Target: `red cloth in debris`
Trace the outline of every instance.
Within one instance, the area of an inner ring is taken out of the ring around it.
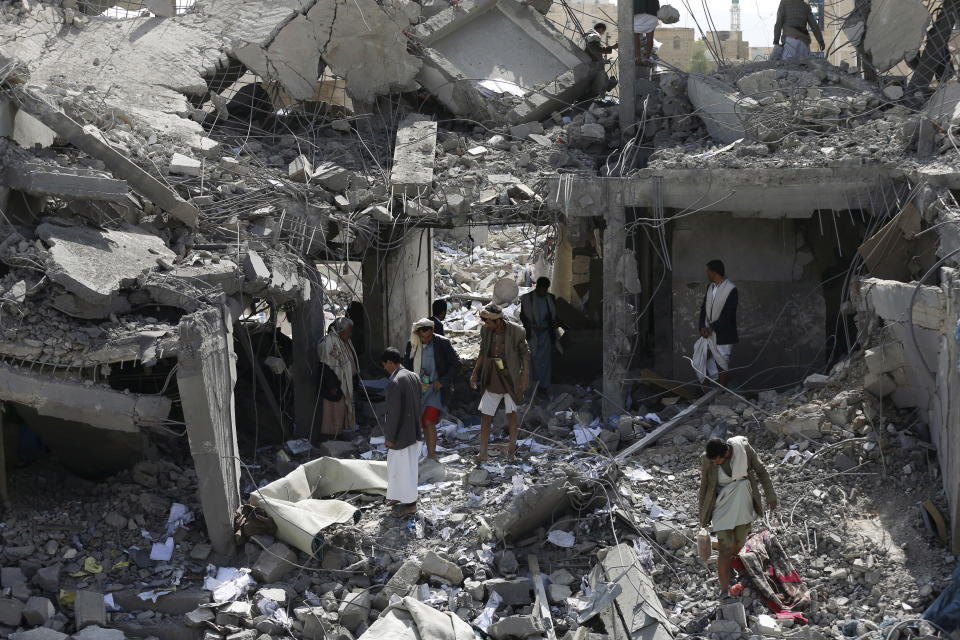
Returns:
[[[767,529],[748,538],[746,544],[738,556],[733,559],[732,566],[752,586],[756,589],[767,606],[780,619],[793,618],[797,624],[807,624],[808,620],[800,612],[810,605],[810,596],[801,576],[796,570],[774,534]]]

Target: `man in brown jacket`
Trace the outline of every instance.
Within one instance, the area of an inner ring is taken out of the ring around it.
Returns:
[[[471,387],[475,389],[480,385],[484,392],[479,407],[482,415],[478,461],[487,460],[488,443],[492,421],[502,401],[507,417],[510,434],[508,458],[512,459],[516,451],[518,431],[517,406],[529,384],[530,358],[524,328],[506,321],[499,306],[491,304],[481,310],[480,315],[483,322],[480,351],[470,381]]]
[[[709,526],[716,534],[718,542],[718,575],[721,601],[728,598],[733,559],[744,546],[753,521],[765,511],[758,484],[762,484],[767,506],[772,510],[777,506],[777,497],[768,472],[745,436],[735,436],[726,440],[712,438],[707,442],[705,454],[701,457],[701,480],[699,494],[700,527],[705,528]]]

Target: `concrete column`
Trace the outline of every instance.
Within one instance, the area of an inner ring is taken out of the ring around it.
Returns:
[[[387,346],[394,346],[402,351],[409,337],[410,328],[415,320],[430,315],[433,293],[433,245],[431,229],[412,229],[407,231],[399,247],[384,253],[369,251],[363,265],[363,283],[364,305],[369,315],[368,336],[374,358],[378,357],[381,350]]]
[[[635,50],[633,32],[633,5],[632,0],[618,0],[618,16],[617,20],[619,36],[618,61],[619,71],[620,121],[625,139],[636,135],[636,130],[627,127],[636,120],[636,77]]]
[[[551,278],[551,291],[558,297],[573,302],[572,272],[573,249],[569,237],[566,224],[560,223],[559,228],[559,236]]]
[[[944,489],[949,507],[948,520],[952,529],[950,535],[953,555],[960,555],[960,431],[956,428],[960,421],[960,402],[956,401],[960,387],[960,373],[956,364],[960,361],[960,345],[952,336],[952,324],[948,321],[944,326],[936,379],[936,387],[932,395],[928,417],[934,442],[937,447]],[[949,319],[960,317],[960,271],[945,268],[941,272],[942,287],[946,304],[945,317]]]
[[[179,323],[180,338],[179,342],[177,379],[190,447],[197,474],[199,497],[211,543],[218,553],[229,554],[233,553],[233,517],[240,504],[239,479],[239,465],[233,392],[236,379],[235,357],[233,351],[233,319],[224,307],[206,309],[183,317]]]
[[[317,350],[317,344],[324,334],[323,293],[313,282],[321,282],[314,269],[314,278],[304,279],[303,296],[291,313],[293,348],[294,405],[294,436],[300,438],[310,438],[319,433],[319,421],[323,410],[319,400],[319,358]]]
[[[618,265],[626,249],[625,208],[617,199],[608,197],[606,201],[611,202],[605,220],[606,226],[603,232],[603,298],[602,307],[603,337],[603,414],[605,418],[623,412],[623,385],[631,355],[631,341],[626,326],[633,321],[633,317],[627,317],[626,297],[618,273]]]

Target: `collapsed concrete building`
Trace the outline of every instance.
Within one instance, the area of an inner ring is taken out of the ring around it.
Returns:
[[[960,551],[960,414],[952,397],[960,391],[958,340],[958,172],[953,127],[960,123],[957,83],[867,81],[857,69],[839,69],[815,59],[722,67],[710,75],[650,71],[633,65],[632,39],[620,42],[620,105],[589,95],[593,70],[584,52],[545,21],[543,7],[506,0],[435,2],[198,0],[195,5],[126,2],[123,19],[107,18],[102,1],[4,3],[0,33],[0,210],[3,214],[0,396],[11,422],[22,422],[65,462],[82,442],[95,442],[96,452],[72,464],[88,476],[114,473],[145,454],[151,435],[182,428],[188,440],[207,534],[215,552],[228,557],[235,548],[235,518],[247,480],[237,433],[251,432],[254,452],[264,441],[315,440],[318,424],[317,345],[329,322],[330,282],[319,269],[356,263],[360,362],[371,365],[380,348],[406,343],[412,321],[428,314],[436,289],[435,234],[522,224],[556,228],[550,273],[568,331],[568,349],[557,377],[586,386],[599,378],[603,420],[639,411],[644,385],[681,389],[688,379],[706,261],[721,256],[744,294],[736,370],[742,390],[786,389],[862,355],[868,419],[883,425],[882,404],[915,412],[937,450],[954,554]],[[644,589],[612,595],[607,633],[659,638],[675,632],[633,554],[618,546],[605,549],[599,563],[611,584],[622,562]],[[929,11],[877,2],[866,26],[865,50],[879,69],[928,52]],[[799,439],[847,431],[821,408],[769,420],[770,430]],[[467,309],[492,299],[493,278],[471,284],[451,273]],[[407,571],[412,578],[457,572],[432,556]],[[622,445],[654,426],[630,420],[612,431]],[[394,606],[383,627],[416,618],[417,600]],[[620,33],[631,33],[632,8],[619,2]],[[263,580],[286,573],[259,567]],[[296,552],[271,554],[292,563]],[[361,512],[351,505],[339,523]],[[526,607],[527,592],[509,606]]]

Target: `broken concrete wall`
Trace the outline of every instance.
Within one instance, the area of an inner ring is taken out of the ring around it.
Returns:
[[[196,467],[199,495],[210,540],[217,552],[229,554],[233,551],[233,517],[240,504],[239,483],[240,471],[236,436],[233,392],[236,379],[232,329],[233,322],[225,309],[209,308],[181,318],[180,326],[180,346],[178,360],[177,381],[191,451]]]
[[[929,426],[933,443],[937,446],[945,492],[950,506],[953,552],[960,553],[960,433],[956,428],[960,421],[960,403],[955,402],[960,392],[960,345],[955,334],[960,316],[960,277],[955,269],[944,268],[941,272],[941,286],[929,286],[870,278],[861,280],[857,302],[860,322],[869,331],[879,336],[880,343],[867,351],[868,370],[863,388],[879,397],[889,396],[898,407],[917,408]]]
[[[733,374],[741,382],[751,377],[751,385],[759,383],[793,382],[822,363],[825,334],[825,304],[818,275],[803,267],[813,263],[813,255],[805,245],[795,220],[738,219],[726,214],[709,214],[705,216],[681,218],[675,222],[673,238],[673,277],[672,290],[674,346],[672,360],[674,376],[680,379],[694,375],[689,361],[697,336],[700,306],[706,291],[705,265],[711,258],[724,261],[727,276],[737,285],[739,298],[738,319],[740,343],[733,349],[732,368],[747,367]]]
[[[433,296],[433,233],[431,229],[421,229],[407,235],[399,247],[384,253],[370,251],[363,264],[363,303],[370,321],[366,331],[370,337],[372,353],[376,359],[384,347],[393,346],[402,351],[409,338],[411,326],[416,320],[430,315]]]
[[[588,57],[581,49],[554,29],[534,8],[507,0],[466,0],[440,13],[416,28],[415,35],[424,47],[423,68],[417,80],[455,114],[484,121],[492,119],[513,124],[544,119],[553,111],[574,102],[583,92],[591,79]],[[480,86],[481,81],[501,82],[500,89]],[[501,93],[501,97],[484,97],[491,92]]]

